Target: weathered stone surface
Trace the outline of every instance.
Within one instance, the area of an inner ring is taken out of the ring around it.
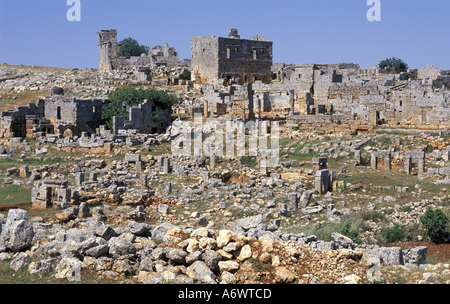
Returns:
[[[383,266],[384,265],[388,266],[395,265],[403,265],[404,262],[403,257],[403,252],[401,248],[399,247],[376,247],[372,249],[364,249],[364,254],[368,256],[369,257],[375,257],[379,258]]]
[[[197,261],[187,268],[186,273],[191,279],[199,281],[202,283],[207,284],[217,284],[217,277],[203,261]]]
[[[4,242],[6,247],[12,251],[17,252],[29,248],[31,245],[34,235],[33,225],[26,220],[20,220],[13,223],[8,227],[9,235],[5,237]]]
[[[23,253],[20,253],[12,260],[10,264],[10,268],[14,270],[16,272],[25,269],[27,269],[28,265],[31,263],[31,259],[29,255],[27,253],[21,252]]]

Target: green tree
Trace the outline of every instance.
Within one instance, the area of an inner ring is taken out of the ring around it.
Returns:
[[[180,76],[181,79],[186,80],[191,80],[191,71],[187,70],[185,70]]]
[[[379,68],[383,69],[388,67],[392,68],[398,73],[407,71],[408,67],[408,65],[402,60],[395,57],[391,57],[393,58],[388,58],[381,61],[380,60],[379,67]]]
[[[136,40],[130,37],[129,37],[127,38],[126,38],[120,42],[120,47],[118,52],[118,56],[123,57],[129,58],[133,56],[141,56],[144,52],[147,56],[149,51],[149,47],[144,45],[140,45]]]
[[[441,242],[444,238],[449,221],[445,214],[439,209],[433,210],[432,208],[428,208],[426,212],[420,219],[421,222],[427,230],[430,242],[437,243]]]
[[[167,92],[154,89],[138,89],[131,87],[123,87],[112,92],[108,97],[109,103],[102,108],[102,119],[109,130],[112,129],[113,117],[118,116],[129,117],[128,107],[140,105],[145,100],[151,100],[154,104],[162,109],[169,109],[178,102],[178,98],[174,95]],[[156,118],[157,115],[155,117],[152,112],[151,116]]]

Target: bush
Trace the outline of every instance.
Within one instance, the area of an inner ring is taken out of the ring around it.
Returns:
[[[402,60],[395,57],[391,57],[393,58],[388,58],[379,62],[379,68],[383,69],[389,67],[394,69],[396,73],[402,72],[406,72],[408,68],[408,65],[403,61]]]
[[[449,220],[443,212],[439,209],[433,210],[432,208],[428,208],[426,212],[420,219],[421,222],[427,230],[428,235],[431,243],[438,243],[442,242],[445,238],[446,231],[447,225],[448,227]]]
[[[383,234],[384,237],[388,243],[396,243],[405,239],[406,238],[406,234],[401,228],[398,223],[391,228],[388,228]]]
[[[359,237],[359,232],[351,227],[351,223],[350,222],[346,222],[342,228],[340,232],[341,234],[346,236],[353,240],[354,242],[358,244],[362,242],[361,241]]]
[[[128,59],[133,56],[140,56],[144,54],[148,55],[149,50],[148,46],[141,45],[134,39],[130,37],[126,38],[120,42],[120,47],[118,52],[118,56],[122,57],[126,57]]]
[[[128,108],[130,106],[136,106],[140,104],[145,100],[150,100],[154,102],[154,104],[162,109],[169,109],[178,102],[177,97],[164,91],[160,91],[155,89],[138,89],[130,87],[125,87],[116,90],[108,96],[110,102],[102,108],[102,119],[109,130],[112,129],[112,120],[114,116],[120,116],[129,117]]]
[[[180,79],[187,80],[191,80],[191,72],[189,70],[185,70],[180,76]]]

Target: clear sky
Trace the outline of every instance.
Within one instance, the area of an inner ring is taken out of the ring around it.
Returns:
[[[66,15],[71,6],[67,6],[67,0],[0,0],[0,63],[77,68],[98,68],[97,32],[103,29],[117,29],[119,41],[127,37],[133,37],[143,44],[152,47],[167,42],[179,52],[180,59],[190,58],[190,37],[200,35],[212,35],[226,37],[230,28],[237,28],[241,37],[249,39],[258,34],[274,42],[274,62],[297,63],[331,63],[352,62],[364,67],[378,64],[380,60],[390,57],[402,58],[412,68],[421,68],[430,63],[441,69],[450,69],[450,0],[381,0],[381,21],[369,22],[366,15],[371,6],[367,6],[367,0],[242,0],[238,1],[196,0],[127,0],[81,0],[81,21],[69,22]]]

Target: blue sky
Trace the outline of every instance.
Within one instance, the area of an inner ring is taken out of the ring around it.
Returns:
[[[432,64],[442,69],[450,69],[450,0],[381,0],[381,22],[369,22],[366,17],[368,9],[367,0],[279,0],[275,1],[261,0],[224,1],[210,0],[173,0],[169,1],[137,0],[81,0],[81,22],[69,22],[65,16],[70,7],[65,0],[0,0],[0,63],[35,65],[76,68],[98,68],[98,57],[97,32],[103,29],[117,29],[119,40],[130,36],[149,46],[162,45],[167,42],[178,50],[180,59],[190,58],[190,37],[198,35],[213,35],[226,37],[230,28],[238,28],[242,38],[251,38],[258,34],[274,41],[274,62],[299,63],[329,63],[352,62],[364,67],[378,64],[380,60],[390,57],[402,58],[412,68],[420,68],[428,64]]]

